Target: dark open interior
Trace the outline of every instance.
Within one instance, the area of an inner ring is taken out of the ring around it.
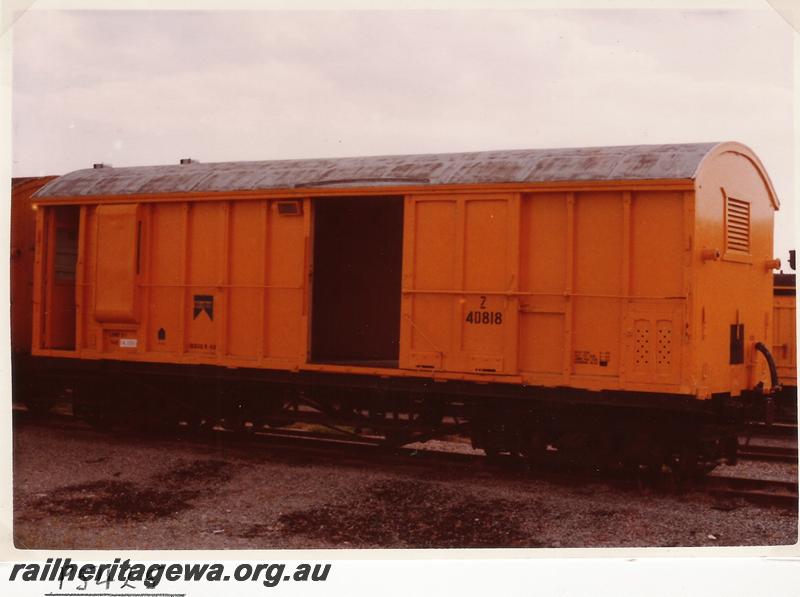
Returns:
[[[80,208],[75,205],[52,208],[46,221],[47,231],[46,294],[44,316],[44,347],[63,350],[75,350],[76,305],[75,301],[76,273],[78,250],[78,233]]]
[[[323,198],[314,202],[314,236],[311,359],[315,362],[326,363],[397,367],[399,357],[400,309],[402,259],[403,197],[362,197],[356,198]]]

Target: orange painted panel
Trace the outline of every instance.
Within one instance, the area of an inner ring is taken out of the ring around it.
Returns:
[[[698,178],[694,207],[691,276],[693,299],[692,373],[707,393],[731,392],[735,395],[762,382],[768,388],[771,383],[765,359],[755,351],[755,343],[760,341],[769,347],[773,342],[773,312],[772,269],[769,265],[773,258],[773,223],[775,208],[771,200],[771,189],[765,174],[746,149],[732,148],[706,160]],[[749,205],[748,213],[736,226],[749,231],[747,243],[750,252],[729,250],[727,211],[727,198],[734,198]],[[744,327],[743,358],[740,363],[731,358],[731,328],[735,325]],[[721,259],[703,259],[703,249],[721,251]]]
[[[631,299],[628,303],[624,328],[624,344],[625,381],[645,384],[680,384],[682,375],[685,301],[679,298],[685,295],[684,284],[688,241],[686,232],[684,193],[664,191],[645,191],[631,194],[630,221],[630,271],[628,276]]]
[[[189,217],[188,268],[188,282],[190,286],[206,287],[218,284],[222,282],[224,251],[223,241],[224,225],[223,210],[225,205],[221,202],[190,203]]]
[[[186,347],[188,352],[194,353],[217,354],[221,324],[220,319],[226,317],[221,308],[222,297],[218,287],[223,283],[223,268],[225,252],[224,241],[224,212],[225,206],[222,202],[190,203],[187,276],[187,308],[184,314],[187,320]]]
[[[463,263],[464,275],[464,289],[469,290],[506,290],[510,283],[507,267],[509,247],[508,228],[508,201],[504,199],[482,200],[471,199],[464,202],[465,210],[465,230]]]
[[[234,288],[228,292],[228,320],[229,332],[227,346],[227,353],[231,355],[256,359],[259,355],[259,348],[261,340],[258,323],[261,319],[263,308],[263,293],[261,289],[245,288]]]
[[[797,387],[797,345],[796,322],[796,296],[774,296],[773,319],[773,352],[778,370],[779,379],[784,386]]]
[[[94,317],[97,321],[133,323],[138,319],[136,299],[138,204],[124,204],[122,205],[100,205],[96,211],[97,229],[96,262],[96,283]]]
[[[623,202],[621,193],[593,192],[575,194],[575,262],[574,289],[578,295],[620,295],[622,290],[623,220]]]
[[[406,208],[406,225],[404,287],[407,292],[403,305],[400,366],[405,368],[488,373],[508,373],[515,370],[517,333],[516,300],[508,295],[516,286],[516,275],[511,264],[516,262],[516,247],[511,218],[511,195],[435,196],[414,197]]]
[[[155,286],[150,289],[149,300],[150,310],[148,340],[149,349],[154,352],[164,352],[179,353],[183,351],[182,320],[182,298],[184,293],[181,287],[161,287]]]
[[[149,261],[151,283],[157,286],[174,286],[182,283],[184,274],[185,203],[164,203],[154,206],[149,225],[150,252],[152,257]]]
[[[567,193],[538,193],[523,196],[521,207],[520,260],[520,292],[524,293],[520,300],[519,367],[520,371],[563,375],[567,302],[564,295],[567,287],[568,224]]]
[[[413,282],[415,290],[430,290],[453,289],[456,283],[455,277],[457,264],[456,249],[457,227],[456,200],[421,200],[414,203],[413,211],[414,213]]]
[[[263,282],[264,260],[264,246],[266,231],[265,202],[231,202],[230,206],[229,273],[229,283],[235,287],[242,286],[260,286]]]
[[[625,355],[626,381],[648,384],[674,384],[679,382],[682,362],[683,314],[684,306],[679,303],[673,304],[650,301],[634,301],[629,306],[626,328],[632,332],[626,336],[628,343]]]
[[[13,179],[11,201],[11,265],[10,288],[11,310],[11,344],[13,353],[25,353],[31,350],[32,330],[33,278],[34,264],[36,215],[30,200],[31,195],[55,177],[49,176],[30,179]]]
[[[148,260],[150,285],[149,294],[149,312],[147,338],[150,349],[155,352],[180,352],[184,351],[183,324],[183,303],[185,292],[182,285],[185,273],[185,242],[186,204],[180,203],[163,203],[154,206],[148,224]]]
[[[509,245],[508,226],[508,201],[503,200],[468,200],[464,202],[465,217],[463,269],[465,290],[487,294],[466,294],[463,299],[460,321],[462,330],[460,350],[480,358],[500,359],[493,364],[488,362],[478,367],[468,362],[464,368],[468,370],[483,369],[495,369],[500,373],[504,368],[502,362],[504,355],[505,329],[509,324],[507,312],[508,298],[490,293],[508,291],[511,281],[508,266],[508,251],[512,249]]]
[[[309,247],[306,231],[309,205],[305,206],[304,217],[279,215],[276,202],[270,202],[267,220],[266,265],[266,297],[264,311],[264,357],[290,359],[298,363],[305,360],[304,350],[307,344],[306,316],[308,306],[305,300],[305,274],[309,258]]]
[[[620,337],[622,298],[623,230],[623,199],[621,193],[577,193],[575,205],[574,289],[576,294],[573,304],[573,321],[572,372],[579,375],[606,376],[616,376],[619,372],[621,357]]]
[[[229,264],[228,315],[227,322],[228,330],[227,353],[236,356],[255,358],[259,356],[259,350],[262,340],[260,334],[259,322],[263,316],[264,292],[263,288],[265,260],[264,252],[266,231],[265,202],[231,202],[230,207]]]
[[[401,367],[414,368],[440,368],[445,367],[445,358],[452,359],[451,349],[453,322],[453,297],[449,295],[418,295],[413,297],[413,308],[410,312],[407,320],[402,324],[409,326],[411,341],[408,347],[410,352],[406,356],[407,360],[403,358],[403,344],[401,340]]]
[[[419,199],[406,204],[406,225],[411,227],[405,235],[403,288],[416,293],[407,295],[402,307],[400,367],[414,369],[437,369],[445,367],[444,358],[451,352],[455,298],[450,294],[424,294],[417,291],[431,291],[452,290],[456,284],[457,201],[446,198],[439,200]]]
[[[538,193],[524,196],[521,207],[520,264],[520,291],[524,292],[529,291],[563,293],[566,287],[567,268],[566,257],[568,253],[567,238],[567,193]]]
[[[612,299],[581,297],[576,297],[574,301],[573,326],[573,341],[571,357],[572,367],[571,372],[577,375],[585,375],[611,377],[618,375],[622,356],[620,347],[621,299]]]
[[[523,312],[520,317],[520,370],[530,372],[563,375],[564,359],[564,313],[529,313]]]
[[[631,260],[630,287],[632,296],[647,296],[654,297],[679,296],[683,293],[685,236],[683,232],[684,224],[683,193],[661,191],[659,192],[638,192],[632,194],[631,215]]]

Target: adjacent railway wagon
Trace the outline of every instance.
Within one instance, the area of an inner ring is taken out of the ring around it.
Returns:
[[[774,308],[773,321],[774,327],[773,352],[782,388],[777,397],[777,402],[782,412],[792,418],[796,418],[797,412],[797,369],[796,298],[796,274],[776,273],[774,277]]]
[[[99,423],[127,415],[199,423],[212,420],[249,428],[313,418],[401,443],[461,430],[488,453],[511,452],[533,457],[554,449],[574,457],[660,465],[711,461],[735,446],[735,427],[745,407],[779,384],[769,349],[772,344],[773,215],[780,205],[761,162],[747,146],[729,143],[613,147],[205,164],[184,160],[176,166],[117,168],[99,166],[58,177],[36,192],[36,253],[33,293],[32,352],[40,366],[39,381],[58,379],[72,387],[77,409]]]
[[[35,246],[35,215],[31,208],[30,197],[45,184],[56,177],[54,176],[16,178],[12,179],[10,245],[10,304],[13,390],[16,396],[24,396],[30,388],[31,379],[36,375],[31,369],[32,362],[30,357],[31,349],[33,277]]]

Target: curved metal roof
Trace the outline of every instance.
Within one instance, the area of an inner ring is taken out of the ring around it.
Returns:
[[[496,151],[461,153],[212,163],[117,168],[107,167],[74,171],[52,181],[35,194],[36,198],[108,195],[132,195],[177,192],[182,193],[320,187],[337,188],[424,184],[525,183],[529,182],[693,179],[701,161],[718,143],[682,144]]]

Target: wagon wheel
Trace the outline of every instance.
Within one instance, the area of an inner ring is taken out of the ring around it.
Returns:
[[[47,414],[56,404],[60,398],[63,399],[66,394],[70,393],[68,389],[63,387],[58,388],[55,384],[40,383],[34,380],[30,380],[22,388],[22,401],[32,416],[37,417],[41,417]]]
[[[56,399],[48,396],[44,396],[37,394],[38,395],[25,398],[23,402],[31,415],[37,418],[45,416],[56,405]]]
[[[484,446],[482,448],[490,465],[494,466],[505,463],[511,458],[518,458],[521,450],[513,448],[505,435],[494,435],[490,433],[486,437]],[[515,443],[519,443],[517,440]]]
[[[402,429],[387,428],[383,433],[384,439],[381,445],[385,448],[394,448],[402,446],[413,441],[408,432]]]
[[[295,417],[291,413],[298,413],[299,409],[299,405],[298,401],[289,397],[282,397],[272,401],[266,409],[259,423],[263,426],[264,424],[272,428],[278,428],[290,426],[295,422]]]
[[[431,400],[422,399],[414,402],[410,413],[412,422],[435,428],[441,425],[444,416],[442,403],[431,401]]]
[[[520,445],[520,455],[528,468],[541,466],[547,460],[547,441],[544,433],[540,430],[532,430],[520,435],[519,441]]]
[[[625,439],[621,432],[612,429],[610,430],[593,430],[587,434],[587,439],[582,451],[584,458],[584,464],[597,473],[604,471],[617,469],[624,465],[625,456],[623,447]]]
[[[236,400],[230,409],[225,414],[223,421],[223,428],[239,434],[247,434],[256,431],[255,414],[246,401],[240,400]],[[247,423],[251,423],[250,427]]]
[[[74,386],[72,396],[73,400],[72,407],[73,413],[77,419],[83,420],[96,430],[107,431],[111,430],[115,422],[107,397],[111,391],[109,386],[103,379],[95,383],[83,382]]]
[[[96,403],[83,412],[82,417],[90,426],[96,430],[108,432],[114,429],[115,423],[120,422],[112,414],[110,409],[106,404]]]
[[[673,482],[677,486],[689,485],[698,478],[701,470],[699,458],[699,450],[696,442],[692,440],[684,440],[681,444],[677,452],[677,459],[673,456],[670,466]]]
[[[213,427],[213,421],[204,417],[200,412],[189,412],[183,417],[187,430],[191,433],[199,435],[211,430]]]
[[[346,397],[340,397],[331,400],[325,403],[323,412],[334,419],[352,418],[353,416],[357,414],[357,409],[351,400]]]
[[[112,431],[112,426],[111,421],[107,414],[103,412],[94,410],[85,414],[84,419],[93,429],[99,431]]]

